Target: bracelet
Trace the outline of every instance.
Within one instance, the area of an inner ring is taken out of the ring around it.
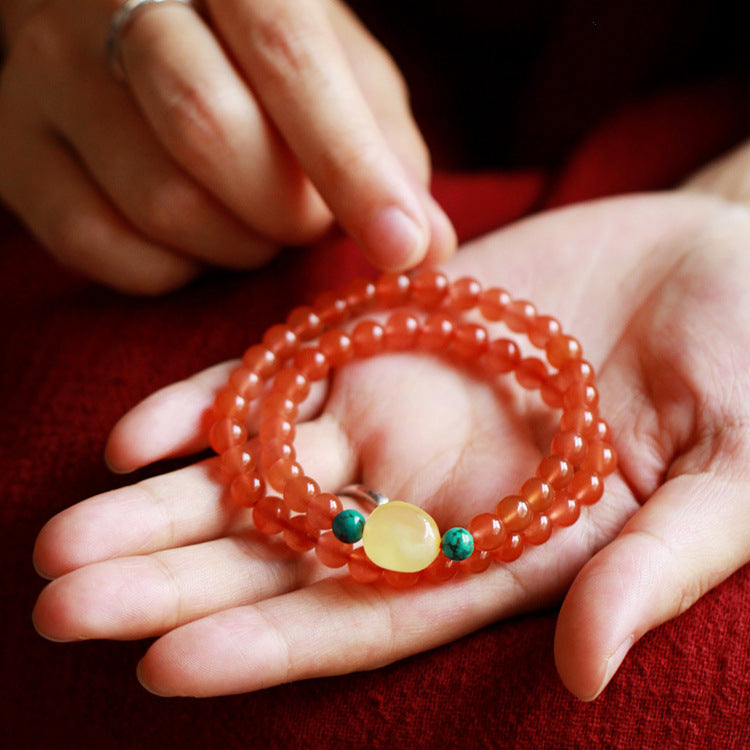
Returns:
[[[508,563],[518,558],[525,546],[545,543],[555,527],[569,526],[578,519],[581,507],[598,502],[604,490],[603,478],[616,470],[616,455],[610,443],[610,428],[599,416],[593,366],[583,358],[580,342],[563,332],[556,318],[539,314],[527,300],[513,300],[503,288],[483,289],[476,279],[465,277],[451,282],[442,272],[426,269],[413,274],[386,273],[374,282],[357,278],[339,295],[324,292],[311,305],[295,308],[283,323],[268,328],[260,343],[250,347],[215,399],[208,443],[216,451],[234,503],[251,509],[255,529],[267,535],[281,534],[289,548],[300,553],[314,548],[319,561],[332,568],[347,566],[351,577],[365,584],[383,579],[395,587],[407,587],[422,579],[435,583],[448,581],[457,572],[480,573],[494,561]],[[476,369],[489,379],[512,372],[523,389],[538,390],[546,406],[561,410],[559,429],[551,441],[551,450],[517,492],[500,498],[493,510],[476,515],[465,527],[454,527],[441,534],[434,520],[418,506],[389,499],[358,484],[333,493],[322,490],[297,462],[293,443],[298,406],[308,396],[312,382],[327,378],[331,370],[350,361],[389,352],[410,350],[434,354]],[[471,310],[489,322],[502,322],[511,332],[524,335],[531,345],[545,352],[546,363],[538,357],[524,356],[517,342],[509,338],[491,338],[486,327],[465,318]],[[260,401],[259,434],[250,440],[244,423],[252,402]],[[368,517],[342,504],[341,495],[376,506]],[[384,322],[363,316],[367,312],[389,313]],[[341,327],[357,318],[350,331]]]

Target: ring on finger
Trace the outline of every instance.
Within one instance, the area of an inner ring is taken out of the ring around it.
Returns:
[[[121,82],[126,80],[125,71],[122,63],[120,43],[125,32],[137,15],[146,9],[159,4],[168,3],[185,5],[195,9],[197,6],[195,0],[127,0],[118,7],[111,17],[106,44],[106,56],[115,79]]]

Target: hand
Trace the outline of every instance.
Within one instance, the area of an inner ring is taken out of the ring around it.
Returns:
[[[4,5],[8,54],[0,81],[0,194],[58,259],[99,280],[128,292],[155,293],[183,284],[206,264],[248,269],[266,262],[281,244],[306,244],[328,230],[335,218],[359,243],[375,265],[396,269],[447,258],[456,246],[452,226],[428,193],[429,156],[408,108],[406,88],[392,60],[339,0],[308,0],[299,3],[207,0],[204,17],[185,5],[166,3],[140,11],[123,33],[119,47],[128,85],[118,85],[108,68],[104,50],[111,15],[123,0],[91,0],[26,3],[11,0]]]
[[[591,699],[604,687],[630,646],[646,631],[675,616],[750,559],[750,514],[746,500],[749,476],[750,346],[750,222],[746,211],[715,198],[682,192],[603,201],[549,213],[496,233],[464,249],[448,266],[452,278],[467,274],[536,302],[540,312],[555,314],[580,341],[598,372],[601,412],[610,424],[621,468],[608,479],[604,498],[542,546],[526,550],[518,561],[440,586],[403,590],[355,584],[318,565],[314,555],[295,556],[255,533],[246,516],[229,509],[214,459],[93,498],[62,512],[41,531],[35,553],[37,567],[53,580],[41,594],[33,617],[40,632],[56,640],[159,637],[142,660],[138,674],[154,693],[204,696],[253,690],[291,680],[372,668],[447,642],[502,617],[563,601],[557,629],[556,659],[563,681],[578,697]],[[489,387],[437,359],[400,353],[357,363],[337,371],[327,394],[317,393],[298,428],[297,451],[305,470],[329,490],[358,478],[391,496],[424,505],[444,529],[486,509],[533,470],[550,437],[537,435],[539,406],[535,398],[502,400]],[[201,448],[199,420],[231,366],[227,363],[157,393],[125,416],[112,433],[106,455],[114,469],[127,471],[160,458]]]

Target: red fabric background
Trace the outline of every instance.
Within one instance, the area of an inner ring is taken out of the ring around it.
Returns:
[[[120,414],[155,389],[241,351],[292,306],[362,270],[362,262],[347,242],[285,254],[268,268],[253,275],[215,274],[170,297],[148,300],[118,296],[60,270],[10,218],[0,216],[0,364],[0,464],[3,541],[0,553],[2,691],[0,725],[12,748],[315,747],[550,747],[737,748],[750,746],[750,569],[740,570],[679,618],[645,637],[634,648],[608,690],[593,704],[582,704],[566,693],[555,673],[551,648],[556,612],[546,611],[499,623],[452,644],[376,671],[286,685],[256,694],[204,700],[164,700],[149,695],[135,682],[134,667],[146,644],[105,642],[61,645],[46,642],[34,633],[29,616],[41,584],[29,560],[36,532],[51,514],[81,499],[133,480],[109,475],[100,458],[107,432]],[[561,172],[438,176],[434,189],[466,239],[543,207],[621,191],[666,188],[750,131],[746,108],[732,88],[718,86],[684,90],[619,113],[586,139]]]

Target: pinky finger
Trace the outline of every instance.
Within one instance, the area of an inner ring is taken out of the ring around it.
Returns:
[[[101,194],[75,158],[57,138],[50,134],[40,131],[15,140],[27,147],[13,153],[6,147],[0,155],[0,192],[41,243],[62,263],[97,281],[124,292],[142,294],[160,294],[183,285],[200,273],[202,265],[168,248],[155,244],[136,232]]]

